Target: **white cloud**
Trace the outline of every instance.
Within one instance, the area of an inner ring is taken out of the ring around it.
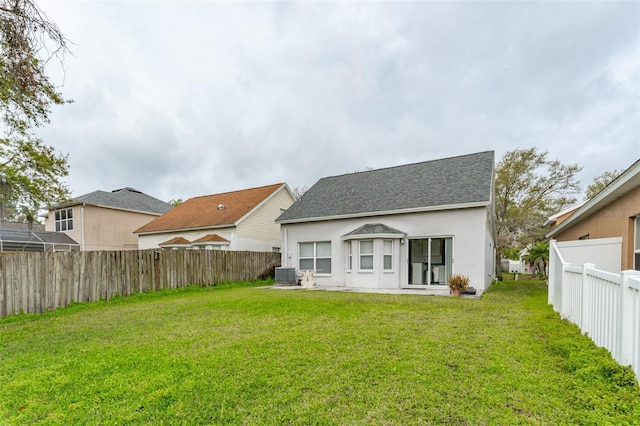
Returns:
[[[71,39],[74,56],[66,57],[64,94],[77,102],[55,110],[51,125],[41,131],[46,141],[71,156],[70,186],[75,194],[129,185],[164,199],[187,197],[285,181],[293,187],[312,184],[321,177],[369,167],[380,167],[493,149],[498,157],[511,148],[536,146],[564,162],[584,164],[583,183],[607,169],[628,167],[631,159],[640,157],[639,91],[640,7],[637,3],[362,3],[76,2],[47,1],[42,6]]]

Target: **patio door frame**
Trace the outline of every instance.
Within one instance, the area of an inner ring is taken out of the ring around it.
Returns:
[[[403,285],[404,288],[439,288],[446,287],[448,283],[431,284],[431,271],[433,266],[431,262],[432,258],[432,240],[437,239],[442,239],[444,244],[443,251],[445,249],[443,262],[449,260],[451,263],[451,274],[454,273],[454,235],[434,235],[432,236],[407,237],[405,246],[406,270],[406,276]],[[421,241],[428,241],[427,246],[427,253],[425,253],[427,260],[426,283],[415,284],[411,283],[412,279],[413,269],[411,253],[411,249],[414,241]],[[450,255],[446,251],[446,239],[450,239]]]

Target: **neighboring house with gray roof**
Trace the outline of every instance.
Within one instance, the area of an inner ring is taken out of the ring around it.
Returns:
[[[45,216],[45,227],[47,231],[63,232],[79,243],[81,251],[108,250],[138,250],[138,236],[132,232],[148,223],[174,207],[170,204],[143,193],[135,189],[127,187],[109,192],[103,191],[95,191],[75,198],[65,203],[50,207],[48,212]]]
[[[283,245],[283,267],[317,271],[313,280],[319,286],[336,286],[370,288],[446,288],[448,277],[455,273],[469,276],[473,287],[480,291],[487,289],[494,277],[495,264],[494,209],[494,153],[491,151],[381,169],[322,178],[276,220],[281,226]]]

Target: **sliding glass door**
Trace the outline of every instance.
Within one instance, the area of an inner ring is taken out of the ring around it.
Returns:
[[[430,238],[409,239],[409,265],[408,284],[424,286],[427,285],[447,285],[449,276],[451,276],[453,267],[453,237],[428,237]]]

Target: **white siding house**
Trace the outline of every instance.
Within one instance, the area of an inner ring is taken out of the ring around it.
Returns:
[[[455,272],[469,276],[473,287],[480,291],[487,289],[494,277],[493,180],[494,160],[493,151],[476,154],[345,175],[323,178],[276,220],[281,224],[283,244],[282,266],[315,271],[314,280],[317,286],[340,286],[355,288],[446,288],[448,277]]]
[[[280,225],[274,222],[276,217],[293,203],[294,197],[286,184],[281,183],[261,187],[191,198],[158,218],[135,231],[138,236],[140,249],[167,248],[260,251],[280,251],[281,244]]]

